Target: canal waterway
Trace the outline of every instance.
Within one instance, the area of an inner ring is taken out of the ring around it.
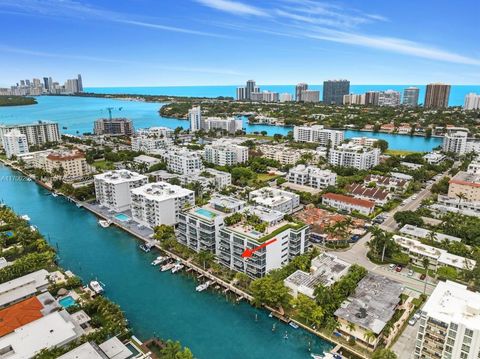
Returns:
[[[73,271],[85,281],[97,279],[105,284],[106,295],[121,306],[127,317],[135,334],[143,340],[156,336],[178,340],[191,348],[198,359],[254,359],[258,358],[295,359],[310,358],[309,345],[316,354],[332,348],[331,344],[301,329],[296,330],[269,317],[267,312],[252,307],[243,301],[237,304],[220,294],[209,291],[198,293],[194,290],[197,284],[195,279],[185,274],[162,273],[150,263],[158,253],[144,253],[138,249],[138,242],[130,235],[115,227],[104,229],[98,225],[96,217],[85,209],[78,208],[63,197],[52,197],[49,192],[33,182],[25,181],[19,173],[0,164],[0,201],[10,206],[19,214],[27,214],[52,245],[58,249],[60,265]],[[286,332],[289,339],[283,339]],[[276,331],[271,330],[276,323]]]
[[[37,97],[38,104],[28,106],[0,107],[0,124],[11,124],[30,123],[43,120],[59,122],[62,133],[75,134],[80,134],[93,131],[93,123],[97,118],[108,117],[108,108],[112,108],[112,115],[116,117],[126,117],[132,119],[136,128],[145,128],[153,126],[163,126],[171,128],[182,127],[186,130],[189,126],[188,121],[171,118],[161,117],[158,112],[162,104],[120,100],[114,99],[78,97],[46,96]],[[346,138],[360,136],[382,138],[389,142],[389,148],[395,150],[420,151],[429,151],[441,144],[441,138],[426,138],[418,136],[399,135],[348,130],[344,132]],[[250,125],[244,118],[244,127],[248,133],[267,131],[268,135],[280,134],[285,135],[292,130],[292,127],[262,125]]]

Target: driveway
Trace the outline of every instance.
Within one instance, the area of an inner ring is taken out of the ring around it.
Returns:
[[[413,326],[408,325],[405,329],[402,334],[391,348],[397,355],[401,359],[413,359],[413,356],[415,348],[416,338],[419,327],[420,321],[416,321],[418,322]]]

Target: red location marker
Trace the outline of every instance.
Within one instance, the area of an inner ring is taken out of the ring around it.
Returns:
[[[247,248],[242,254],[241,256],[244,258],[250,258],[253,254],[255,252],[275,242],[276,242],[277,239],[275,238],[269,241],[268,241],[257,247],[250,249]]]

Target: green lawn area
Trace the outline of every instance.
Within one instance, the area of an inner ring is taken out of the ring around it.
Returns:
[[[113,163],[105,160],[100,160],[102,161],[95,161],[93,164],[94,167],[100,170],[112,170],[115,168]]]
[[[415,151],[397,150],[393,150],[389,149],[385,151],[385,154],[389,155],[404,156],[411,154],[418,153],[424,153],[420,151]]]
[[[244,136],[247,137],[257,139],[264,139],[273,140],[273,136],[267,136],[269,135],[264,136],[260,134],[256,135],[257,134],[248,134]]]
[[[255,180],[262,182],[270,181],[274,179],[280,177],[277,175],[262,173],[261,173],[257,175],[257,179]]]

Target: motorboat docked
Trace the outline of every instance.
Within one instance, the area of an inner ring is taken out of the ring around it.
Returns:
[[[164,262],[169,258],[165,256],[158,256],[156,259],[151,262],[152,267],[153,266],[156,266],[163,263]]]
[[[160,270],[161,271],[163,272],[171,270],[175,265],[175,263],[168,263],[164,265],[163,265]]]
[[[147,253],[151,251],[150,250],[155,246],[155,243],[151,242],[146,243],[142,244],[138,247],[142,250]]]
[[[54,192],[51,194],[53,197],[58,197],[58,194]]]
[[[27,215],[22,215],[21,218],[26,221],[30,221],[32,219]]]
[[[31,225],[30,228],[31,232],[33,232],[37,231],[37,227],[35,225]]]
[[[173,274],[181,270],[185,267],[183,264],[179,263],[177,263],[172,269],[171,271]]]
[[[208,281],[204,283],[197,286],[196,289],[197,292],[201,292],[207,289],[213,282],[212,281]]]
[[[300,328],[299,327],[295,322],[291,321],[290,320],[289,324],[292,328],[296,329]]]
[[[311,357],[314,359],[340,359],[344,358],[340,355],[336,353],[330,353],[324,352],[324,354],[323,355],[317,354],[313,354],[312,352]]]
[[[90,290],[91,289],[93,290],[95,294],[102,294],[104,292],[104,288],[102,286],[98,281],[94,280],[89,283]]]
[[[111,221],[109,220],[99,220],[98,222],[100,226],[104,228],[108,228],[111,224]]]
[[[84,206],[80,203],[76,203],[76,205],[78,208],[82,208]]]

